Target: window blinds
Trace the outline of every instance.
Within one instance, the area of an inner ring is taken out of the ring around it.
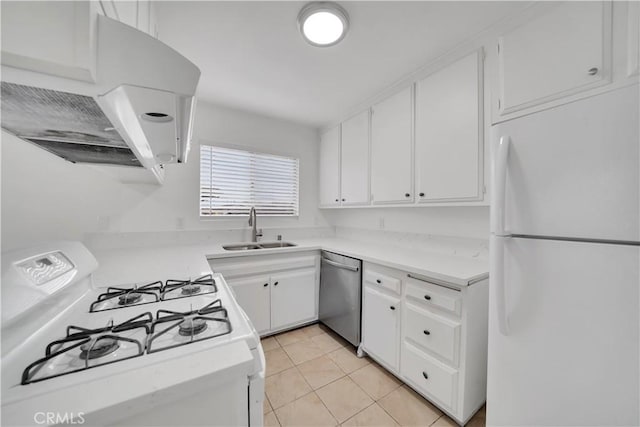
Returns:
[[[205,145],[200,145],[200,216],[204,217],[248,215],[251,207],[255,206],[258,215],[267,216],[298,216],[299,159]]]

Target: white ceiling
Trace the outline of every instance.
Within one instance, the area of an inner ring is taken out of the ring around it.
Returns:
[[[171,1],[157,3],[159,37],[198,65],[202,72],[199,88],[199,98],[213,103],[289,120],[317,127],[342,118],[355,107],[431,60],[481,31],[505,16],[526,6],[524,2],[444,1],[396,2],[339,2],[349,13],[351,26],[347,37],[338,45],[327,48],[315,48],[305,42],[299,34],[296,21],[297,15],[305,2]]]

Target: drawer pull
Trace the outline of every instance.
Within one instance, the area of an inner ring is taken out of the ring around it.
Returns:
[[[392,310],[395,310],[395,306],[390,306],[391,311]]]
[[[422,374],[425,379],[428,379],[428,377],[427,373],[423,371]]]
[[[425,330],[422,332],[426,335],[430,335],[430,331],[426,330]]]
[[[262,286],[266,287],[270,284],[266,283]]]
[[[376,279],[376,283],[381,284],[381,280],[380,279]]]
[[[425,295],[424,298],[426,300],[431,300],[431,296],[429,295]]]
[[[279,283],[277,280],[274,284],[274,286],[277,286]]]

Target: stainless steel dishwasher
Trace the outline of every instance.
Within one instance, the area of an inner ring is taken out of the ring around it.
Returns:
[[[361,334],[361,265],[363,261],[323,250],[321,260],[321,266],[319,300],[319,320],[331,329],[355,346],[359,346]]]

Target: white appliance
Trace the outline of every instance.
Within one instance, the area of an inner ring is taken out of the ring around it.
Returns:
[[[57,242],[2,255],[2,425],[52,425],[61,423],[95,425],[182,425],[262,425],[263,419],[265,361],[258,335],[233,297],[222,276],[209,273],[201,277],[131,283],[122,282],[106,287],[98,287],[91,283],[98,265],[92,254],[80,242]]]
[[[639,89],[637,84],[496,125],[493,130],[493,179],[491,213],[491,251],[487,415],[487,426],[588,426],[639,425],[640,398],[639,343],[640,190]]]
[[[200,76],[198,67],[174,50],[154,37],[118,21],[96,13],[94,17],[95,45],[95,81],[64,78],[41,72],[30,71],[13,64],[32,63],[15,59],[16,55],[3,54],[2,75],[2,128],[9,132],[71,162],[146,168],[152,172],[159,182],[163,179],[162,164],[185,162],[190,148],[195,108],[195,95]],[[3,14],[19,14],[15,22],[20,22],[21,17],[31,15],[30,23],[48,19],[44,14],[50,8],[43,8],[41,2],[18,2],[3,10]],[[13,18],[9,15],[4,17],[9,22]]]

